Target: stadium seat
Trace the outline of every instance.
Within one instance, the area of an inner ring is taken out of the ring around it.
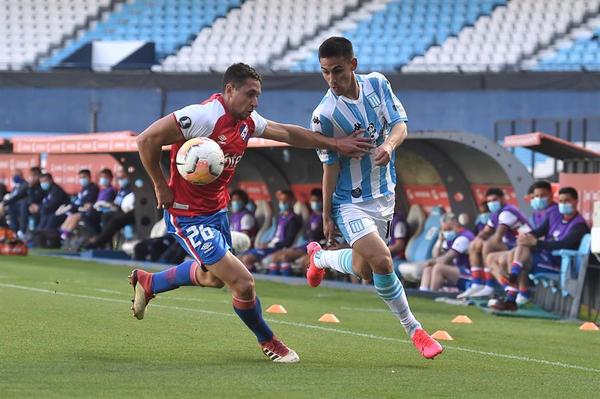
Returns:
[[[416,237],[420,236],[425,224],[426,216],[421,206],[417,204],[414,204],[410,206],[407,216],[406,221],[408,225],[410,234],[410,238],[406,246],[406,252],[414,244]]]

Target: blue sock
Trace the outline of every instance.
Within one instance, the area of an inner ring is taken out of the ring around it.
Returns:
[[[263,319],[261,305],[259,298],[257,297],[251,300],[244,300],[233,297],[233,306],[236,313],[246,325],[256,336],[259,342],[262,343],[271,340],[274,335],[272,331]]]
[[[411,312],[402,284],[394,272],[387,274],[381,274],[373,273],[373,280],[377,293],[386,303],[390,309],[400,321],[409,336],[412,337],[415,331],[421,327],[420,323],[419,323]]]
[[[195,276],[198,265],[196,261],[185,261],[177,266],[172,267],[161,272],[152,274],[152,290],[154,294],[169,291],[177,288],[183,286],[199,285]]]

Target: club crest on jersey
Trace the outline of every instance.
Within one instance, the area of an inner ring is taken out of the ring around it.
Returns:
[[[249,130],[248,125],[243,124],[243,125],[240,126],[240,135],[243,141],[248,141],[249,137],[248,136]]]
[[[360,198],[362,194],[362,192],[361,188],[357,187],[351,191],[351,196],[354,198]]]
[[[192,122],[190,118],[187,116],[182,116],[178,121],[179,126],[183,129],[187,129],[190,127],[191,127]]]
[[[381,103],[381,101],[378,95],[374,92],[366,96],[367,100],[371,106],[373,108],[377,108]]]

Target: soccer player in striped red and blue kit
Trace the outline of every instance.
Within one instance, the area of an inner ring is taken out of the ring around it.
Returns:
[[[231,179],[251,137],[261,137],[287,143],[293,146],[304,148],[327,148],[355,156],[365,153],[372,147],[366,140],[355,135],[346,139],[330,139],[295,125],[280,124],[263,118],[255,110],[261,90],[261,77],[252,67],[241,63],[230,66],[224,74],[223,83],[223,93],[215,94],[201,104],[187,106],[155,122],[136,139],[142,162],[154,184],[158,207],[163,209],[166,226],[193,259],[159,273],[149,273],[139,269],[134,270],[130,276],[130,283],[134,286],[133,315],[142,320],[147,305],[155,294],[175,289],[181,286],[229,287],[232,292],[234,311],[255,335],[264,354],[275,362],[290,363],[300,360],[296,352],[277,339],[262,317],[261,304],[255,293],[253,277],[244,266],[230,251],[232,245],[227,210],[229,196],[227,185]],[[225,167],[218,179],[209,184],[201,186],[191,184],[182,178],[177,171],[175,160],[178,149],[187,140],[196,137],[209,137],[219,144],[225,155]],[[171,172],[168,184],[160,166],[161,151],[164,145],[171,145]]]

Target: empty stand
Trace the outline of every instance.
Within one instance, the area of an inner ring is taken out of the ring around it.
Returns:
[[[0,70],[20,70],[33,64],[37,56],[46,52],[53,45],[59,44],[64,36],[74,31],[76,27],[84,25],[87,20],[97,15],[101,7],[106,7],[111,4],[111,0],[22,0],[18,1],[6,1],[0,2]]]
[[[432,45],[443,43],[449,35],[455,35],[465,26],[474,23],[480,16],[490,14],[496,5],[505,4],[505,0],[432,0],[428,1],[410,0],[396,1],[382,0],[375,0],[365,4],[359,12],[350,15],[294,52],[289,53],[273,64],[274,68],[308,72],[319,71],[316,51],[320,43],[329,36],[342,35],[353,42],[359,63],[359,71],[377,70],[382,71],[390,71],[408,63],[414,56],[422,54]]]
[[[137,40],[154,42],[157,56],[160,60],[190,40],[204,27],[212,25],[216,18],[222,17],[228,13],[231,8],[239,6],[241,0],[129,0],[127,3],[117,6],[115,12],[108,15],[106,19],[93,25],[91,29],[80,34],[78,38],[54,54],[42,63],[43,68],[56,66],[65,58],[85,44],[94,40],[115,41],[122,41]]]
[[[424,56],[414,58],[408,66],[401,69],[406,72],[452,72],[459,71],[476,72],[489,70],[497,71],[516,66],[523,59],[552,42],[554,38],[567,32],[571,26],[580,24],[588,14],[597,12],[600,5],[600,0],[574,0],[570,1],[558,0],[512,0],[505,6],[496,8],[491,15],[479,18],[472,27],[466,27],[455,37],[450,38],[441,45],[430,48]]]
[[[176,55],[167,57],[161,65],[152,69],[167,71],[223,71],[233,62],[244,62],[255,66],[267,64],[272,57],[281,54],[290,46],[296,46],[309,36],[326,26],[330,25],[332,21],[343,16],[348,10],[358,4],[360,0],[338,0],[334,1],[310,0],[247,0],[239,9],[233,10],[223,19],[218,20],[211,26],[202,30],[191,45],[183,47]]]

